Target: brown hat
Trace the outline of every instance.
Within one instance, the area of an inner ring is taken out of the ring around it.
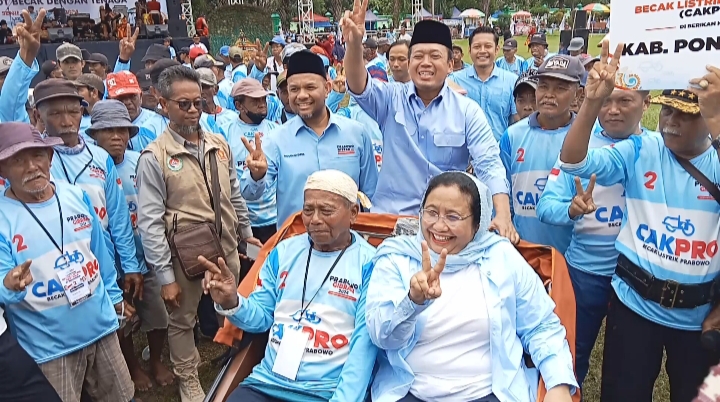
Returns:
[[[76,87],[85,87],[92,88],[96,89],[101,96],[105,94],[105,86],[102,79],[98,76],[94,74],[90,73],[84,73],[77,78],[74,82]]]
[[[238,96],[245,96],[251,98],[261,98],[267,96],[268,92],[263,88],[259,81],[252,78],[245,78],[240,80],[234,84],[230,95],[234,98]]]
[[[0,160],[5,160],[23,150],[31,148],[49,148],[63,143],[62,139],[58,137],[49,137],[43,138],[39,131],[30,124],[17,122],[9,122],[7,123],[0,123]]]
[[[34,90],[35,107],[47,100],[59,98],[76,98],[83,106],[87,106],[87,105],[82,96],[78,94],[77,88],[73,82],[65,79],[61,79],[49,78],[37,84]]]

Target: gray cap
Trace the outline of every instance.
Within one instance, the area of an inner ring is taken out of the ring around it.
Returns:
[[[103,96],[105,92],[105,86],[102,79],[98,76],[94,74],[90,73],[84,73],[79,76],[74,82],[76,87],[85,87],[92,88],[96,89],[101,96]]]
[[[197,57],[193,63],[194,68],[198,69],[201,68],[209,68],[214,66],[217,67],[223,67],[224,63],[220,61],[215,60],[210,54],[206,54]]]
[[[10,70],[9,69],[13,62],[13,59],[9,57],[4,56],[0,56],[0,74],[5,73]]]
[[[217,86],[217,80],[215,75],[211,69],[207,68],[197,68],[196,71],[200,77],[200,81],[202,85],[211,86]]]
[[[62,62],[69,58],[75,58],[80,61],[84,60],[81,49],[77,46],[73,44],[69,43],[65,43],[61,45],[56,49],[56,58],[58,62]]]
[[[377,49],[378,45],[377,41],[371,38],[365,39],[364,46],[371,49]]]
[[[377,44],[379,46],[389,45],[390,44],[388,39],[384,37],[378,39]]]
[[[299,43],[291,43],[286,46],[283,49],[281,53],[281,58],[283,63],[285,64],[289,61],[289,57],[295,53],[299,51],[307,50],[307,48],[303,45]]]
[[[133,125],[126,107],[122,102],[114,99],[98,101],[93,107],[91,114],[91,126],[84,131],[91,137],[94,131],[98,130],[116,128],[128,128],[130,133],[131,138],[138,134],[139,128]]]
[[[535,75],[531,76],[523,75],[516,81],[513,92],[513,97],[517,97],[519,90],[522,86],[527,86],[533,89],[533,90],[537,90],[537,79]]]
[[[87,63],[99,63],[99,64],[107,66],[108,64],[108,60],[106,56],[104,54],[100,53],[91,53],[89,57],[86,60]]]
[[[585,69],[579,58],[566,55],[554,55],[546,60],[537,70],[537,77],[542,78],[546,77],[559,79],[570,82],[580,83],[582,78],[585,73]]]
[[[571,39],[570,43],[567,49],[569,51],[579,51],[583,49],[585,45],[585,43],[584,38],[580,37],[576,37]]]
[[[43,138],[39,131],[30,124],[17,122],[0,123],[0,160],[5,160],[23,150],[31,148],[49,148],[54,146],[63,144],[62,138],[56,137],[49,137]]]

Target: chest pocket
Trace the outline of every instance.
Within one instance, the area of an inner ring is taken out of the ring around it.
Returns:
[[[359,184],[360,168],[360,151],[356,145],[352,153],[345,151],[339,151],[338,154],[330,159],[331,166],[325,167],[327,168],[339,170],[347,174],[351,177]],[[319,161],[323,166],[323,160]]]
[[[483,109],[487,114],[488,109],[492,113],[497,113],[496,117],[507,123],[511,111],[510,104],[512,97],[512,93],[509,91],[502,88],[490,87],[487,90],[487,99],[488,107]]]
[[[464,131],[449,129],[444,130],[438,129],[434,129],[432,133],[433,137],[433,143],[435,147],[435,156],[432,161],[436,166],[442,170],[448,170],[453,168],[455,164],[461,162],[462,155],[466,154],[466,137]],[[462,169],[466,168],[463,165]]]

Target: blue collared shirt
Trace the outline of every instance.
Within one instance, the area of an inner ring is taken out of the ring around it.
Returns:
[[[515,54],[515,59],[514,63],[508,63],[504,56],[497,58],[495,63],[497,67],[511,72],[517,75],[519,75],[523,73],[527,70],[527,66],[525,62],[525,59]]]
[[[577,385],[565,329],[554,312],[555,304],[547,294],[539,277],[510,243],[505,241],[494,248],[482,262],[465,268],[477,270],[482,283],[482,288],[488,309],[492,363],[492,391],[500,401],[524,402],[535,401],[536,380],[534,370],[525,369],[522,358],[524,350],[528,352],[542,375],[548,390],[559,385],[569,385],[572,393]],[[418,261],[399,254],[380,256],[374,266],[368,289],[366,304],[367,329],[374,344],[383,350],[378,355],[378,370],[372,385],[373,402],[395,402],[405,396],[416,377],[406,359],[418,341],[427,321],[427,314],[422,314],[430,304],[417,305],[408,298],[411,277],[422,268]]]
[[[359,190],[372,199],[377,183],[377,172],[371,137],[367,128],[362,124],[330,112],[329,124],[321,136],[312,131],[298,115],[263,138],[263,147],[268,163],[267,174],[257,182],[253,180],[248,169],[244,171],[241,178],[241,194],[249,201],[261,199],[267,184],[277,181],[277,225],[280,226],[291,216],[302,209],[303,201],[303,191],[307,178],[316,171],[327,169],[337,169],[349,175],[358,185]]]
[[[383,167],[380,173],[371,211],[405,215],[417,215],[423,195],[430,179],[441,172],[454,170],[465,171],[471,159],[475,174],[490,188],[492,194],[507,193],[509,186],[499,153],[499,148],[484,113],[476,102],[452,91],[446,84],[438,96],[426,107],[416,93],[414,83],[386,83],[373,79],[368,75],[366,89],[360,94],[350,93],[364,111],[378,123],[383,134]]]
[[[518,76],[511,72],[495,67],[487,80],[483,81],[478,77],[475,68],[469,67],[451,74],[450,78],[467,91],[467,97],[477,102],[485,113],[496,140],[499,141],[508,126],[512,116],[517,114],[513,93]]]

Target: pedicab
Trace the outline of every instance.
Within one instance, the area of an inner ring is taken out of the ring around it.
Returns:
[[[565,328],[573,359],[575,355],[575,329],[576,315],[574,293],[565,261],[561,254],[551,247],[537,245],[521,241],[517,248],[529,264],[539,275],[556,306],[555,311]],[[233,325],[226,319],[223,327],[218,332],[214,340],[218,343],[231,347],[233,352],[230,359],[225,363],[207,395],[205,402],[224,402],[236,387],[248,376],[263,357],[268,339],[268,333],[258,334],[245,333]],[[371,244],[376,247],[386,238],[399,234],[410,234],[407,229],[412,227],[416,232],[418,225],[417,217],[400,217],[395,215],[368,213],[360,213],[352,229],[359,233]],[[237,291],[245,297],[249,296],[256,286],[260,270],[268,254],[280,241],[306,232],[299,212],[289,219],[263,247],[249,272],[242,280]],[[530,358],[526,353],[525,362],[529,379],[533,378],[532,370],[538,383],[537,400],[542,402],[545,395],[545,386]],[[580,391],[573,396],[573,402],[580,402]]]

